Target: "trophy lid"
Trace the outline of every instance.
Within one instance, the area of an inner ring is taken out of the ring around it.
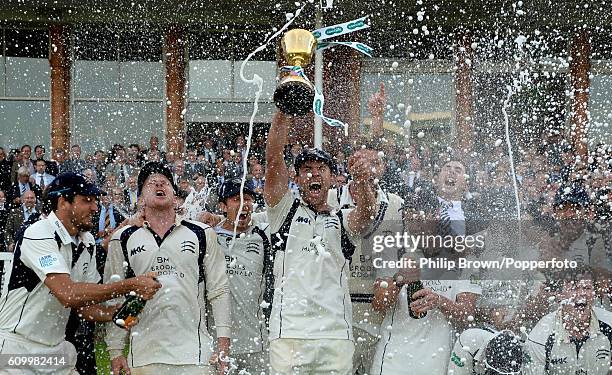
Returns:
[[[310,31],[303,29],[293,29],[284,34],[281,41],[281,45],[283,52],[283,54],[288,64],[292,66],[303,66],[309,64],[317,44],[316,39]]]

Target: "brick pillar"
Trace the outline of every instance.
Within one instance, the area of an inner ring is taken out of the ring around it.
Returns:
[[[49,59],[51,71],[51,93],[50,97],[51,111],[51,148],[56,149],[60,148],[69,151],[70,145],[70,89],[71,67],[69,39],[69,30],[67,26],[61,25],[52,25],[49,27],[50,43],[50,50]]]
[[[471,37],[467,34],[459,34],[458,48],[456,54],[456,72],[455,76],[456,92],[456,121],[457,133],[456,140],[460,148],[470,150],[473,144],[474,128],[473,94],[472,79],[472,65],[474,56],[471,44]]]
[[[354,140],[360,135],[360,80],[362,55],[357,51],[348,47],[338,47],[324,51],[324,92],[325,100],[324,115],[342,121],[348,125],[348,138]],[[330,151],[334,151],[343,145],[348,143],[343,129],[333,128],[323,123],[323,133],[329,142]]]
[[[183,154],[185,143],[185,125],[183,111],[185,107],[186,89],[186,77],[185,72],[186,68],[184,31],[180,26],[172,25],[167,31],[165,41],[166,71],[166,147],[167,152],[172,152],[176,154]]]
[[[583,29],[578,31],[574,36],[572,43],[570,54],[571,55],[570,68],[571,82],[573,93],[571,117],[571,143],[575,152],[584,159],[588,154],[587,135],[589,88],[590,82],[589,78],[591,46],[587,31]]]

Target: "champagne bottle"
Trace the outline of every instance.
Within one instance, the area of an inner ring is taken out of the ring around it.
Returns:
[[[145,307],[146,301],[143,299],[135,295],[128,295],[125,301],[121,307],[117,310],[113,316],[113,322],[118,326],[122,328],[129,328],[136,323],[137,317]]]
[[[420,319],[426,316],[427,312],[420,313],[418,314],[414,312],[413,311],[410,307],[410,303],[416,301],[414,300],[417,300],[412,298],[413,294],[420,290],[424,288],[422,283],[419,279],[418,281],[409,282],[406,287],[407,293],[407,297],[409,308],[409,315],[414,319]]]

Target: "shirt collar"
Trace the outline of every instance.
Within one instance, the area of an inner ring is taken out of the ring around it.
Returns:
[[[63,245],[67,245],[75,242],[74,241],[63,224],[57,217],[53,211],[48,215],[47,220],[49,221],[62,242]],[[79,232],[76,237],[78,242],[83,242],[87,245],[92,244],[91,240],[86,236],[87,232]],[[79,245],[76,242],[75,245]]]

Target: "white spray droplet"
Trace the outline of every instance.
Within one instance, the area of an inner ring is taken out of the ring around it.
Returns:
[[[391,67],[394,69],[396,69],[398,66],[399,65],[398,62],[395,61],[393,62]]]
[[[495,142],[494,146],[497,147],[499,147],[501,145],[502,141],[502,139],[497,139]]]
[[[118,274],[113,274],[110,278],[110,282],[116,282],[122,279],[121,278]]]
[[[387,281],[381,281],[379,285],[380,287],[384,289],[388,288],[389,285]]]
[[[425,135],[423,131],[419,131],[421,132],[418,132],[417,137],[419,138],[423,138]]]

